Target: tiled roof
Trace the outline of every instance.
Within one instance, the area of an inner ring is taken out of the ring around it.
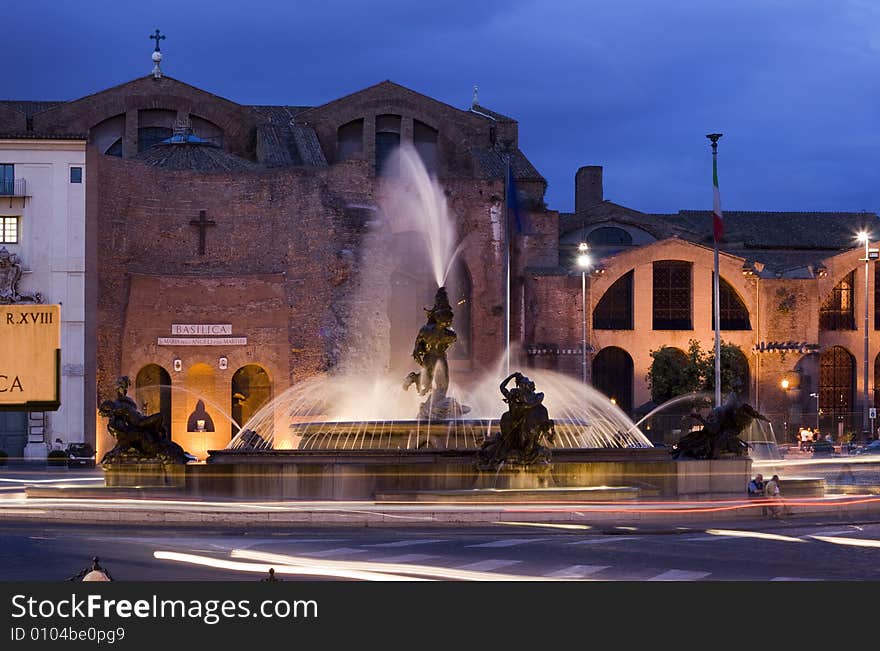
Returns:
[[[514,119],[485,107],[478,104],[475,104],[471,106],[470,112],[489,117],[497,121],[508,122],[514,122]]]
[[[497,149],[475,147],[470,150],[475,162],[475,173],[478,178],[493,179],[503,179],[506,174],[506,168],[505,155],[510,154],[510,162],[514,178],[546,182],[544,178],[518,148],[509,152],[503,152]]]
[[[856,246],[855,234],[864,229],[880,238],[880,219],[875,213],[861,212],[804,212],[724,211],[724,238],[719,247],[724,252],[764,264],[769,275],[810,276],[820,261]],[[656,214],[642,213],[608,201],[603,202],[579,213],[561,213],[559,223],[560,237],[584,226],[591,226],[607,222],[626,224],[643,229],[658,239],[678,238],[704,246],[713,247],[712,211],[680,211],[674,214]]]
[[[134,158],[153,167],[169,170],[190,170],[202,172],[223,172],[246,171],[259,169],[258,165],[215,146],[202,144],[164,144],[160,143],[151,147]]]
[[[257,129],[260,147],[261,162],[267,167],[284,167],[298,165],[304,165],[314,167],[326,167],[327,163],[314,130],[309,126],[293,122],[295,116],[309,108],[300,106],[250,106],[261,122]]]
[[[759,249],[776,248],[841,249],[852,248],[855,244],[855,234],[862,230],[868,230],[880,235],[880,221],[875,213],[863,212],[785,212],[736,211],[724,211],[724,243]],[[712,215],[711,211],[681,211],[676,215],[667,216],[672,221],[679,220],[688,224],[688,230],[698,235],[705,234],[711,241]]]

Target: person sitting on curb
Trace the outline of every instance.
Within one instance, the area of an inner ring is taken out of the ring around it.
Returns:
[[[748,484],[747,488],[748,498],[758,498],[764,496],[764,490],[765,486],[762,474],[758,473]]]

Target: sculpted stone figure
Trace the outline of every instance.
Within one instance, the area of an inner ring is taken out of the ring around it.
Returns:
[[[478,464],[481,469],[496,469],[502,464],[530,465],[540,463],[549,463],[551,451],[542,445],[542,439],[552,444],[555,439],[554,423],[543,403],[544,393],[535,391],[535,384],[527,377],[516,371],[503,380],[499,388],[509,409],[500,418],[500,431],[486,440],[478,453]],[[511,389],[506,388],[513,378],[516,385]]]
[[[670,452],[674,459],[718,459],[724,456],[745,456],[748,451],[748,444],[738,437],[750,426],[753,420],[768,420],[749,405],[741,401],[736,392],[731,392],[725,402],[712,410],[706,419],[696,413],[690,415],[703,425],[702,429],[689,432],[674,445]]]
[[[11,253],[4,247],[0,247],[0,304],[35,303],[42,303],[42,298],[39,292],[21,292],[18,287],[22,275],[21,260],[18,255]]]
[[[183,449],[168,436],[161,412],[146,416],[139,411],[135,402],[127,393],[130,383],[129,378],[124,376],[117,379],[116,387],[116,399],[103,401],[99,408],[99,414],[108,419],[107,428],[117,441],[113,449],[107,452],[101,460],[101,465],[110,465],[118,463],[135,463],[146,460],[157,460],[167,463],[185,464],[187,460]]]
[[[416,338],[412,355],[415,360],[423,369],[419,372],[412,372],[407,375],[402,386],[406,390],[413,384],[420,395],[429,395],[428,399],[420,406],[419,419],[424,420],[445,419],[457,417],[471,409],[446,396],[449,385],[449,370],[447,358],[447,349],[458,339],[452,325],[454,315],[450,305],[445,287],[441,287],[436,291],[434,307],[427,310],[427,323],[421,327]]]

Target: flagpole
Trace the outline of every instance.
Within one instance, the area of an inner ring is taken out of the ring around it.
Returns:
[[[721,233],[719,232],[720,208],[720,198],[717,177],[717,142],[723,134],[707,134],[711,142],[713,161],[713,231],[714,253],[714,274],[713,279],[714,315],[714,370],[715,405],[721,407],[721,351],[720,328],[720,283],[719,260],[719,241]]]
[[[504,185],[504,210],[505,256],[505,305],[504,324],[506,377],[510,375],[510,332],[511,310],[511,258],[512,238],[510,232],[510,219],[509,212],[510,208],[508,198],[508,185],[510,177],[510,159],[508,154],[505,158],[506,167]]]

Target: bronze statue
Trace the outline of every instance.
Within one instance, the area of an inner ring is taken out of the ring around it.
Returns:
[[[746,456],[749,445],[738,436],[750,426],[754,420],[769,420],[749,405],[741,401],[736,392],[731,392],[723,404],[712,409],[707,419],[696,413],[690,416],[702,424],[702,429],[689,432],[673,445],[670,454],[677,460],[719,459],[724,456]]]
[[[542,445],[542,438],[552,444],[555,439],[554,421],[550,418],[547,410],[543,403],[544,393],[535,391],[535,384],[527,377],[516,371],[503,380],[499,387],[509,410],[502,415],[499,423],[500,431],[486,439],[478,453],[478,465],[481,469],[490,470],[497,469],[501,464],[530,465],[540,463],[550,463],[550,450]],[[515,386],[511,390],[506,387],[515,378]]]
[[[412,355],[415,360],[423,369],[419,372],[410,372],[406,377],[403,384],[404,391],[414,384],[420,396],[429,395],[428,399],[420,406],[419,419],[426,420],[449,419],[467,412],[471,409],[446,396],[449,385],[449,369],[446,351],[458,338],[452,326],[454,315],[444,286],[436,291],[434,307],[425,310],[427,314],[427,323],[421,327],[416,338]]]
[[[117,379],[116,388],[116,400],[104,400],[99,407],[99,415],[108,418],[107,428],[117,441],[113,449],[107,452],[101,460],[101,465],[110,465],[120,463],[135,463],[146,460],[157,460],[167,463],[185,464],[187,460],[184,450],[168,436],[161,412],[146,416],[140,412],[134,400],[126,394],[131,382],[126,375]]]
[[[420,329],[415,341],[412,357],[424,369],[420,372],[410,372],[404,382],[404,390],[415,384],[419,395],[426,395],[434,389],[441,392],[445,396],[449,383],[446,351],[458,338],[452,326],[454,315],[450,305],[445,287],[441,287],[437,290],[434,307],[427,309],[427,323]]]

